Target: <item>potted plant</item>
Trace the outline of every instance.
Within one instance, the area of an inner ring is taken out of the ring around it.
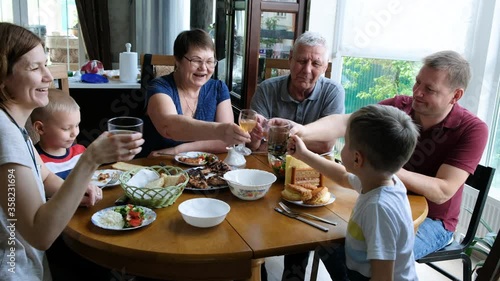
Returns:
[[[467,255],[471,256],[473,252],[477,252],[481,256],[485,257],[479,261],[473,268],[472,273],[474,276],[479,271],[484,264],[487,257],[490,252],[497,237],[498,233],[496,233],[488,223],[482,219],[480,219],[480,223],[487,229],[488,233],[483,237],[475,237],[465,252]],[[472,213],[472,210],[465,208],[470,213]]]

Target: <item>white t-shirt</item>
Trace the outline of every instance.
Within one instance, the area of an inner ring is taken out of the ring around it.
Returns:
[[[30,245],[19,233],[15,228],[16,223],[15,218],[15,213],[5,213],[3,208],[0,208],[0,279],[6,281],[23,280],[51,280],[50,272],[44,251],[38,250]],[[18,128],[9,118],[2,109],[0,112],[0,165],[8,163],[14,163],[29,167],[33,170],[33,175],[36,179],[37,186],[41,197],[45,203],[45,194],[42,181],[35,168],[33,160],[27,145],[28,143],[34,150],[31,140],[27,142]],[[0,183],[1,192],[7,192],[7,188],[13,188],[14,192],[11,192],[9,198],[15,198],[15,192],[20,192],[16,188],[16,179],[9,183]],[[15,170],[12,175],[16,175]],[[15,201],[9,201],[15,203]]]
[[[345,246],[347,267],[358,272],[367,277],[371,277],[371,269],[370,260],[374,259],[381,260],[394,260],[394,280],[418,280],[415,269],[415,263],[413,254],[414,238],[414,232],[410,206],[403,183],[394,174],[393,178],[394,186],[383,186],[359,195],[349,221],[346,236]],[[350,174],[349,179],[350,183],[357,191],[361,193],[361,185],[359,179],[354,175]]]

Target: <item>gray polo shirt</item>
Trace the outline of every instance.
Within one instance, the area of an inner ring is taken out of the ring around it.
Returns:
[[[344,102],[345,98],[345,92],[342,86],[338,83],[328,78],[320,77],[316,83],[312,93],[308,98],[301,102],[297,101],[291,97],[288,91],[288,82],[291,76],[287,75],[268,79],[262,82],[257,88],[251,102],[250,108],[256,111],[267,118],[272,118],[276,117],[285,118],[304,125],[315,121],[325,116],[333,114],[343,114],[345,110]]]

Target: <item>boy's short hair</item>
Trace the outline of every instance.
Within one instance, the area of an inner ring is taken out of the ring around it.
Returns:
[[[419,131],[417,126],[408,114],[394,107],[375,104],[366,106],[353,113],[350,117],[347,132],[349,135],[349,145],[351,149],[361,151],[369,163],[376,170],[384,172],[396,173],[409,159],[414,151],[419,135]]]
[[[70,112],[79,111],[80,109],[79,105],[76,102],[70,95],[59,89],[49,88],[48,93],[49,102],[45,107],[41,107],[34,109],[31,115],[31,122],[40,121],[45,121],[52,117],[55,112]]]

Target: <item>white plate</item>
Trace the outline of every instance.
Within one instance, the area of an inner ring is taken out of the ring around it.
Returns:
[[[105,212],[106,211],[110,209],[113,210],[116,208],[125,207],[125,205],[121,205],[123,206],[114,206],[103,209],[93,214],[91,218],[92,223],[97,226],[104,229],[113,230],[123,231],[124,230],[131,230],[143,227],[148,225],[155,221],[156,217],[156,213],[152,210],[148,208],[141,206],[136,206],[143,209],[145,213],[144,216],[145,216],[143,221],[141,225],[136,227],[122,228],[115,228],[103,225],[99,223],[99,219]]]
[[[198,191],[208,191],[217,190],[221,189],[228,188],[228,187],[227,183],[226,185],[218,186],[213,186],[209,185],[209,187],[205,189],[197,188],[192,187],[188,186],[185,187],[185,190]],[[215,175],[214,173],[210,173],[204,176],[207,178],[207,179]],[[191,168],[184,171],[188,172],[189,170],[196,169],[202,169],[205,167],[197,167],[195,168]]]
[[[198,158],[198,157],[203,155],[207,156],[211,156],[216,160],[218,160],[218,157],[215,155],[210,153],[202,152],[182,152],[184,153],[180,153],[175,156],[175,160],[180,163],[191,166],[202,166],[208,163],[205,161],[198,163],[195,164],[183,161],[181,161],[181,158],[185,157],[190,158]]]
[[[120,182],[117,180],[110,183],[110,182],[113,178],[113,177],[116,173],[117,178],[115,179],[118,179],[122,172],[123,171],[111,169],[107,169],[103,170],[96,170],[93,175],[91,179],[91,183],[96,185],[101,188],[112,185],[116,185]],[[108,176],[107,178],[102,180],[98,180],[100,174],[107,174]]]
[[[303,201],[294,201],[288,200],[284,198],[281,198],[286,201],[300,206],[307,207],[317,207],[324,206],[330,204],[334,202],[336,198],[333,194],[333,193],[330,192],[331,196],[329,201],[328,202],[324,204],[314,205],[308,204],[304,204]]]

